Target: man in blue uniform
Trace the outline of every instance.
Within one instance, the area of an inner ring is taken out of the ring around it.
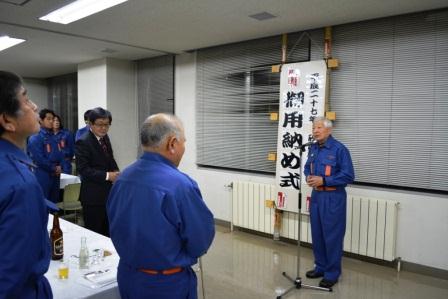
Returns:
[[[323,278],[318,285],[322,287],[330,288],[337,282],[341,272],[341,262],[343,251],[343,243],[346,227],[346,185],[354,181],[354,171],[349,151],[344,145],[331,136],[332,128],[332,122],[324,117],[316,117],[313,123],[313,137],[317,142],[311,146],[304,171],[307,178],[307,184],[313,188],[310,206],[310,216],[313,246],[313,251],[315,259],[315,268],[306,273],[307,278]]]
[[[140,138],[144,152],[141,158],[125,169],[113,186],[107,204],[107,211],[110,223],[110,235],[120,257],[117,279],[122,299],[142,298],[173,299],[197,299],[197,278],[190,266],[197,262],[197,258],[206,253],[214,237],[214,223],[213,216],[203,201],[197,183],[187,175],[177,169],[185,150],[185,140],[183,126],[176,116],[165,114],[156,114],[148,118],[144,123],[140,132]]]
[[[90,130],[90,126],[89,115],[92,110],[90,109],[88,110],[86,110],[84,114],[84,121],[86,125],[83,127],[77,130],[76,134],[75,135],[75,141],[76,141],[81,138],[82,134],[83,135]]]
[[[68,174],[72,174],[72,164],[71,164],[74,154],[74,141],[73,134],[68,130],[64,128],[60,115],[55,115],[53,121],[53,133],[57,143],[60,149],[62,150],[64,158],[62,161],[61,169],[62,167],[62,173]]]
[[[27,150],[33,162],[37,165],[36,176],[44,192],[45,197],[55,203],[59,201],[60,175],[62,170],[61,166],[64,159],[64,154],[57,141],[53,133],[53,122],[55,114],[52,110],[46,109],[42,109],[39,113],[41,128],[38,134],[36,134],[30,137]]]
[[[37,113],[37,106],[29,100],[20,78],[16,75],[8,72],[0,71],[0,213],[0,298],[16,299],[27,298],[53,298],[50,286],[44,275],[48,269],[50,261],[50,242],[47,230],[48,214],[45,199],[40,186],[31,170],[34,166],[24,151],[27,137],[39,131],[39,125]]]

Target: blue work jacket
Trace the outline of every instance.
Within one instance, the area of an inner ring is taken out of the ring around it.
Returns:
[[[316,143],[311,146],[305,166],[304,170],[305,176],[313,175],[318,176],[322,176],[325,180],[324,187],[333,187],[327,191],[342,191],[346,186],[348,184],[353,182],[355,176],[352,162],[349,151],[345,146],[330,135],[322,147],[321,147]]]
[[[79,129],[77,131],[75,135],[75,141],[76,141],[81,138],[81,136],[90,130],[90,126],[86,125],[86,126]]]
[[[74,139],[73,135],[69,130],[63,129],[55,133],[54,136],[59,147],[62,150],[64,159],[61,165],[62,167],[62,172],[67,174],[71,174],[72,173],[72,169],[71,162],[73,158],[74,154]]]
[[[31,158],[38,167],[37,175],[40,171],[44,171],[50,174],[53,174],[56,166],[61,165],[64,158],[64,154],[58,143],[57,139],[53,133],[45,128],[41,128],[41,130],[36,134],[30,137],[27,148]]]
[[[162,270],[193,265],[197,262],[197,258],[204,254],[211,244],[215,233],[213,215],[204,203],[197,183],[187,175],[179,171],[176,166],[162,156],[156,153],[145,152],[141,158],[124,170],[112,187],[107,203],[107,210],[110,226],[110,236],[120,257],[120,262],[136,270],[141,269]]]
[[[27,155],[20,149],[8,141],[0,139],[0,266],[0,298],[12,298],[16,299],[29,298],[53,298],[50,286],[44,275],[48,271],[50,260],[50,242],[47,229],[48,215],[47,205],[41,188],[32,171],[33,165]]]

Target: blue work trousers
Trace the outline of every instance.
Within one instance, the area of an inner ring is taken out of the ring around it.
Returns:
[[[22,287],[20,295],[17,296],[22,299],[49,299],[53,298],[51,287],[46,277],[42,276],[41,278],[36,281],[34,280],[27,283]]]
[[[310,216],[312,235],[312,244],[315,261],[315,271],[324,274],[324,279],[332,281],[337,281],[341,273],[341,261],[343,253],[343,243],[346,227],[346,193],[344,189],[335,191],[321,191],[313,190],[310,208]]]
[[[120,293],[122,299],[138,299],[142,298],[161,299],[197,299],[197,280],[196,275],[193,270],[189,267],[184,268],[181,272],[170,275],[157,274],[153,275],[142,272],[132,268],[120,262],[118,269],[117,279]]]

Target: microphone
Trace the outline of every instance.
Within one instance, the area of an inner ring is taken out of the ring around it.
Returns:
[[[301,145],[300,149],[302,150],[300,151],[304,151],[306,147],[310,146],[315,143],[315,141],[311,141],[311,142],[306,143],[302,145]]]

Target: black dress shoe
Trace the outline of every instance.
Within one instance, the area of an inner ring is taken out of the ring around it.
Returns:
[[[322,279],[319,284],[320,287],[327,288],[332,288],[337,282],[337,280],[335,281],[324,279]]]
[[[322,273],[316,272],[315,270],[311,270],[306,272],[306,277],[309,278],[313,279],[322,277],[325,275]]]

